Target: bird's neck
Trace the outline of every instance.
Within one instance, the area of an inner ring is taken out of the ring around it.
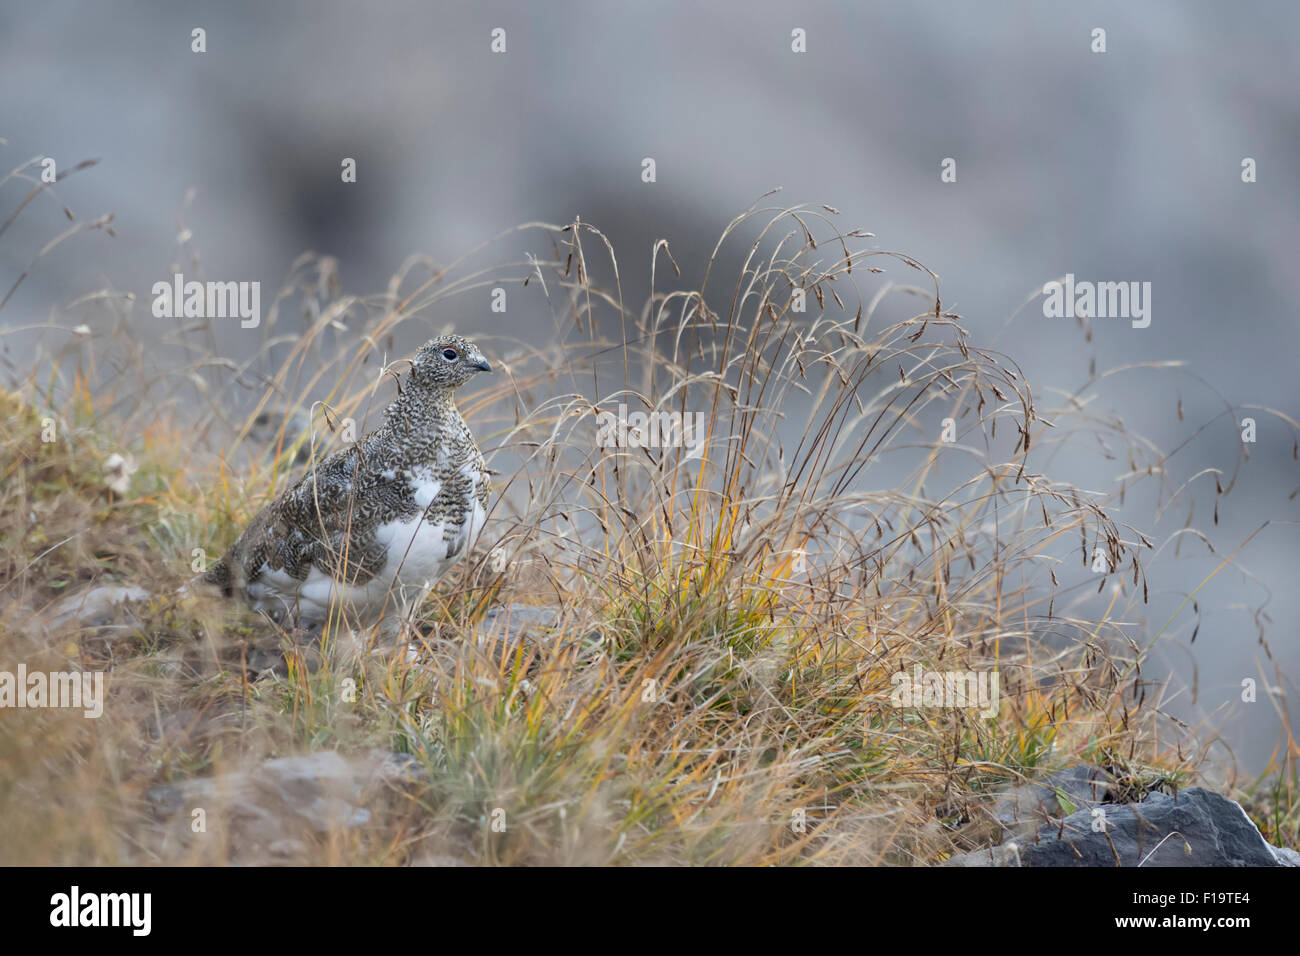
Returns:
[[[428,390],[407,388],[389,408],[384,425],[373,434],[377,451],[390,458],[396,458],[405,466],[427,463],[459,446],[468,435],[468,427],[456,406],[450,389]]]

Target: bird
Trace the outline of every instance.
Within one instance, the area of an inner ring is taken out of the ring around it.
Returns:
[[[380,623],[382,636],[399,634],[407,611],[417,607],[440,577],[472,549],[486,521],[491,479],[480,449],[453,399],[457,389],[479,373],[493,370],[476,344],[456,334],[436,337],[417,350],[407,374],[399,379],[397,398],[387,407],[383,423],[356,442],[308,468],[301,478],[255,515],[224,556],[201,573],[200,581],[274,618],[309,630],[325,623],[338,603],[351,608],[362,624]]]

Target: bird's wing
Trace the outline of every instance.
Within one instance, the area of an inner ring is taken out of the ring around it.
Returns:
[[[224,560],[232,565],[225,574],[238,578],[241,586],[258,579],[264,567],[283,572],[298,580],[305,580],[313,567],[335,578],[362,585],[384,568],[388,551],[376,538],[376,501],[365,491],[369,479],[356,447],[337,452],[313,468],[269,505],[256,515]]]

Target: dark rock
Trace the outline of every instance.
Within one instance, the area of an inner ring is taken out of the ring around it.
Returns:
[[[1096,804],[1041,826],[1032,838],[1006,841],[1000,846],[951,857],[944,866],[1263,866],[1295,865],[1297,854],[1269,846],[1240,805],[1216,793],[1196,787],[1171,796],[1153,792],[1138,804]]]

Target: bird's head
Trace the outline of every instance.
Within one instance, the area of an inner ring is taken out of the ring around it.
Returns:
[[[481,371],[491,371],[491,367],[480,351],[473,343],[458,335],[444,335],[430,341],[420,348],[413,359],[411,377],[412,383],[424,388],[436,390],[453,390],[464,384],[475,374]]]

